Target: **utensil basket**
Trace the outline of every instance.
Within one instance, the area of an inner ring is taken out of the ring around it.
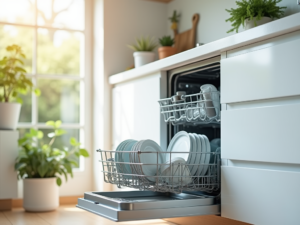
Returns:
[[[174,125],[179,125],[184,124],[195,125],[213,123],[220,123],[220,91],[207,91],[209,92],[202,93],[202,92],[194,94],[188,95],[182,95],[178,97],[182,100],[174,101],[174,96],[172,97],[159,100],[160,108],[162,114],[163,114],[165,122],[170,123]]]
[[[178,194],[184,191],[197,191],[212,192],[220,190],[220,152],[213,152],[209,153],[205,152],[157,152],[123,151],[101,150],[96,150],[100,155],[102,165],[104,181],[118,186],[119,188],[123,186],[146,191],[144,190],[159,192],[169,192]],[[201,154],[200,157],[210,157],[209,163],[205,164],[194,164],[180,163],[176,164],[166,163],[161,163],[151,164],[126,162],[115,162],[116,153],[119,159],[124,154],[133,154],[133,153],[138,155],[139,158],[143,154],[155,154],[158,160],[158,154],[163,154],[168,162],[173,158],[176,157],[176,153],[185,154],[193,154],[192,158],[197,158],[197,154]],[[144,166],[150,166],[156,170],[155,174],[151,176],[144,175],[142,171]],[[170,170],[169,169],[170,174],[166,174],[160,169],[164,166],[169,166]],[[186,168],[193,168],[197,166],[197,172],[194,174],[189,174],[190,169]],[[125,165],[130,166],[132,173],[125,173]]]

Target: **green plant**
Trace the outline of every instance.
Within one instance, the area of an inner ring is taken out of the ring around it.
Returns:
[[[160,42],[161,46],[173,46],[175,42],[173,38],[170,37],[172,36],[163,36],[163,37],[159,39],[159,44]]]
[[[43,143],[42,139],[44,135],[42,131],[32,129],[21,138],[18,141],[20,149],[15,164],[15,169],[18,173],[18,179],[25,178],[42,178],[57,177],[56,180],[57,185],[60,186],[62,182],[61,177],[64,175],[66,182],[68,177],[68,173],[73,178],[72,166],[78,167],[78,163],[74,160],[79,158],[79,156],[88,157],[89,155],[86,149],[80,147],[81,144],[74,138],[70,138],[70,142],[71,148],[69,149],[68,147],[62,146],[59,148],[52,147],[56,138],[66,133],[63,129],[60,129],[61,121],[49,121],[45,124],[53,128],[53,132],[49,133],[48,136],[51,139],[49,143]]]
[[[19,95],[20,94],[25,95],[29,90],[33,90],[38,96],[40,93],[39,89],[33,89],[33,85],[32,81],[25,76],[26,70],[22,67],[24,63],[22,59],[25,59],[26,57],[22,50],[20,46],[16,45],[12,45],[5,48],[6,49],[8,56],[4,56],[0,61],[0,102],[10,102],[11,98],[16,99],[17,102],[21,103],[23,102]]]
[[[236,3],[239,7],[235,9],[231,8],[230,10],[226,9],[226,11],[230,13],[231,17],[226,20],[226,22],[230,21],[232,24],[232,29],[226,33],[233,32],[235,29],[237,33],[239,28],[241,24],[242,25],[244,26],[244,24],[245,20],[249,19],[254,21],[255,26],[257,25],[256,22],[257,21],[261,20],[262,17],[269,17],[273,19],[277,19],[282,17],[284,14],[284,9],[287,7],[281,7],[277,6],[277,3],[281,2],[283,0],[251,0],[245,1],[247,0],[243,0],[241,1],[236,1]]]
[[[151,39],[148,37],[144,38],[143,36],[139,38],[136,38],[136,44],[134,45],[129,45],[127,46],[135,51],[152,51],[157,47],[157,43],[155,43],[153,36]]]
[[[177,30],[178,25],[177,25],[179,21],[180,14],[177,14],[177,11],[175,10],[174,9],[172,17],[171,17],[168,19],[172,22],[171,29],[173,30]]]

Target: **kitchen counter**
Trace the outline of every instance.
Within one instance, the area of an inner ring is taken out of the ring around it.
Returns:
[[[164,71],[176,68],[177,67],[188,64],[208,58],[219,55],[223,52],[260,41],[282,35],[291,32],[295,31],[300,29],[300,13],[298,13],[290,16],[279,19],[266,24],[262,25],[240,33],[234,34],[231,36],[212,42],[206,44],[181,53],[174,55],[173,56],[150,63],[141,67],[113,75],[109,77],[109,84],[115,84],[141,77],[160,71]]]

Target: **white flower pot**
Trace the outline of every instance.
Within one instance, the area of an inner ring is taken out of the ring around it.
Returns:
[[[27,211],[33,211],[37,212],[44,211],[48,211],[55,210],[59,205],[59,191],[58,187],[56,183],[56,178],[31,178],[29,179],[24,179],[23,182],[24,185],[23,190],[23,208]]]
[[[139,67],[152,62],[155,61],[155,53],[153,52],[138,51],[140,52],[135,52],[133,53],[134,59],[135,68]]]
[[[273,20],[269,17],[262,17],[261,20],[256,21],[256,26],[258,26],[272,21]],[[245,20],[245,30],[247,30],[255,27],[254,20],[251,20],[247,19],[249,20]]]
[[[21,104],[17,103],[12,103],[0,102],[0,130],[15,130],[17,126],[19,118],[21,106]]]

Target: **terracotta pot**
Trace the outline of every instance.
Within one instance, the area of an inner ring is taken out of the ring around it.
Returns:
[[[19,118],[21,106],[21,104],[17,103],[12,103],[0,102],[0,130],[15,130],[17,126]]]
[[[177,53],[177,51],[175,47],[167,46],[162,47],[158,48],[159,58],[160,59],[162,59],[168,57]]]
[[[32,211],[36,212],[45,211],[51,211],[56,209],[59,205],[59,191],[58,187],[56,183],[56,178],[54,177],[52,178],[29,178],[31,179],[25,178],[23,181],[24,186],[23,189],[23,208],[27,211]]]

